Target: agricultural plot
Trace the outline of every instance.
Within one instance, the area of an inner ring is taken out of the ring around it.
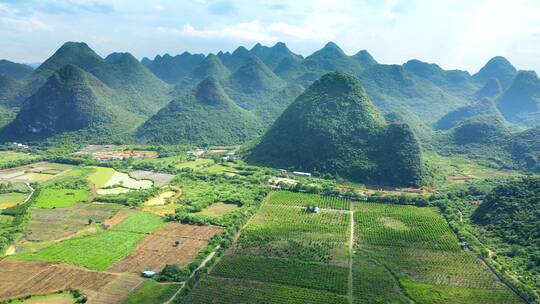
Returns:
[[[229,279],[210,276],[200,281],[198,285],[189,294],[178,303],[187,304],[205,304],[212,303],[221,304],[254,303],[277,304],[344,304],[348,303],[348,297],[329,292],[291,286],[253,281]]]
[[[211,159],[197,159],[195,160],[189,161],[178,164],[175,166],[177,170],[178,169],[190,168],[195,170],[199,169],[203,169],[211,166],[215,162]]]
[[[131,191],[131,189],[120,187],[113,187],[115,188],[99,189],[97,190],[97,194],[102,195],[114,195],[126,193]]]
[[[14,256],[19,259],[45,261],[62,262],[100,271],[105,270],[118,261],[129,255],[135,248],[137,244],[145,238],[146,233],[150,233],[162,227],[164,222],[158,216],[144,212],[139,212],[133,214],[115,227],[110,230],[95,233],[72,238],[54,244],[34,253],[25,253]]]
[[[236,210],[240,208],[237,205],[233,204],[227,204],[219,202],[211,205],[203,209],[200,213],[204,215],[212,216],[216,216],[217,217],[222,216],[229,212],[235,211]]]
[[[151,206],[164,205],[168,203],[169,199],[173,198],[176,194],[176,192],[174,191],[169,190],[161,193],[157,196],[150,199],[146,202],[143,204],[146,206]]]
[[[147,189],[152,187],[153,183],[149,180],[138,180],[131,178],[128,174],[121,172],[115,172],[111,178],[105,183],[104,187],[112,187],[119,186],[130,189]]]
[[[42,188],[34,204],[35,207],[42,208],[50,209],[57,208],[64,208],[69,207],[81,202],[88,200],[90,196],[90,192],[89,189],[64,189]]]
[[[4,167],[17,162],[27,161],[31,161],[39,158],[39,156],[21,152],[9,151],[0,151],[0,167]]]
[[[38,163],[2,170],[0,170],[0,181],[5,181],[13,183],[41,183],[50,180],[58,175],[63,174],[67,172],[73,168],[72,166],[68,165],[45,162],[38,162]]]
[[[220,260],[213,268],[209,276],[202,280],[181,303],[214,303],[212,297],[219,299],[219,303],[347,303],[349,286],[348,247],[351,220],[349,211],[324,209],[318,213],[309,213],[302,205],[298,206],[291,202],[286,202],[282,196],[275,197],[273,192],[265,201],[263,205],[243,230],[237,242]],[[325,198],[314,198],[321,201]]]
[[[166,185],[172,180],[174,179],[175,175],[150,171],[146,171],[138,170],[130,173],[130,176],[138,180],[151,180],[153,181],[155,185],[160,187]]]
[[[134,252],[111,267],[108,271],[115,272],[128,272],[139,273],[145,270],[161,271],[167,264],[176,264],[185,266],[194,259],[201,250],[207,246],[208,242],[214,235],[223,231],[221,228],[210,226],[200,226],[188,225],[177,223],[168,223],[164,228],[149,235],[138,245]]]
[[[17,298],[28,295],[43,294],[47,294],[62,290],[73,289],[79,289],[86,293],[96,293],[107,284],[115,279],[117,275],[106,273],[95,272],[63,264],[58,264],[30,261],[21,261],[8,259],[0,260],[0,268],[3,274],[0,278],[0,301],[10,299]]]
[[[159,303],[163,303],[170,299],[181,286],[178,284],[172,284],[168,283],[164,284],[159,283],[153,280],[147,280],[140,287],[127,298],[124,304],[136,304]]]
[[[311,206],[315,206],[320,208],[327,209],[349,210],[350,208],[351,201],[347,199],[343,198],[327,196],[323,196],[314,194],[304,193],[299,193],[284,191],[280,191],[272,193],[272,197],[271,204],[276,205],[291,206],[304,207]]]
[[[355,205],[356,237],[357,252],[354,258],[353,275],[353,291],[355,303],[372,303],[367,299],[381,299],[381,303],[395,301],[403,301],[407,298],[420,303],[522,303],[519,299],[489,271],[487,267],[472,253],[461,249],[458,240],[436,209],[384,204],[362,203]]]
[[[350,212],[323,210],[318,213],[309,213],[303,208],[278,205],[273,204],[273,195],[271,197],[253,218],[250,223],[243,231],[238,241],[238,252],[261,255],[272,257],[295,258],[307,261],[345,263],[347,259],[347,246],[350,228]]]
[[[16,205],[22,202],[28,197],[28,193],[24,193],[12,192],[14,193],[10,193],[0,194],[0,209],[3,209],[11,207]]]
[[[124,207],[116,204],[86,204],[80,203],[67,208],[57,209],[47,209],[31,207],[29,211],[30,215],[30,219],[26,227],[25,234],[25,238],[30,241],[39,241],[56,240],[67,237],[85,229],[95,227],[89,224],[89,219],[94,224],[98,224],[103,222],[112,217],[121,210],[129,210]]]
[[[88,178],[97,188],[101,188],[105,186],[110,179],[112,178],[116,171],[114,169],[106,167],[90,167],[94,170],[93,171],[89,176]]]

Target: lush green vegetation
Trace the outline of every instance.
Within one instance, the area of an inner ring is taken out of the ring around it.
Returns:
[[[340,175],[357,181],[390,183],[408,185],[417,185],[422,183],[422,152],[415,136],[407,125],[399,124],[387,124],[382,115],[372,103],[356,77],[341,73],[332,73],[324,76],[311,86],[287,108],[256,146],[251,151],[247,158],[249,162],[280,168],[292,168],[302,171]]]
[[[158,303],[163,303],[170,299],[174,294],[180,287],[179,285],[175,284],[160,284],[153,280],[146,280],[144,284],[131,294],[129,296],[123,303],[126,304],[135,304]]]
[[[40,193],[36,201],[35,206],[42,208],[63,208],[71,206],[77,203],[82,202],[88,199],[89,193],[88,189],[62,189],[44,188]]]
[[[143,142],[166,143],[203,144],[238,144],[254,137],[262,131],[262,125],[257,117],[236,105],[225,93],[217,79],[207,78],[197,85],[193,91],[173,101],[140,127],[137,132],[137,137]]]
[[[373,284],[379,280],[387,280],[394,279],[393,288],[387,288],[388,296],[394,298],[407,297],[422,303],[440,303],[440,301],[451,303],[521,303],[520,299],[502,283],[473,253],[461,250],[458,240],[440,214],[433,208],[421,208],[410,206],[394,206],[386,204],[361,203],[355,206],[356,233],[358,250],[362,252],[358,257],[362,263],[374,263],[371,268],[381,265],[388,271],[372,279],[359,268],[356,277],[367,278],[369,283],[358,283],[362,286]],[[401,291],[395,287],[400,285]]]
[[[245,302],[246,303],[284,304],[291,303],[322,304],[343,304],[348,303],[347,297],[337,294],[323,291],[284,285],[231,279],[219,278],[211,276],[202,280],[188,296],[179,299],[176,303],[209,303],[218,298],[220,303],[229,304]]]
[[[335,197],[336,196],[324,196],[313,194],[303,193],[299,193],[284,191],[280,191],[272,193],[272,197],[271,204],[276,205],[293,206],[302,207],[315,206],[321,208],[348,210],[350,209],[351,201],[347,199]]]
[[[308,263],[296,260],[276,258],[270,258],[255,256],[234,255],[225,255],[216,266],[212,269],[212,275],[223,277],[282,284],[328,291],[345,295],[348,289],[347,276],[348,269],[342,267],[330,265],[314,263]]]
[[[133,214],[121,223],[110,230],[84,235],[59,242],[52,245],[35,253],[29,253],[15,256],[19,259],[24,259],[46,261],[60,261],[100,271],[104,271],[115,263],[128,255],[134,250],[137,243],[144,239],[146,233],[152,232],[162,227],[164,223],[158,216],[144,212],[138,212]]]

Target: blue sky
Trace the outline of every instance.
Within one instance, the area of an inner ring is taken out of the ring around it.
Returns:
[[[114,51],[128,51],[140,58],[146,56],[153,58],[157,54],[177,54],[185,51],[206,53],[233,49],[240,44],[249,48],[257,42],[268,45],[282,40],[295,52],[307,55],[320,48],[328,41],[335,41],[349,55],[366,48],[380,63],[402,63],[413,58],[436,63],[447,69],[459,68],[475,72],[490,58],[496,55],[504,55],[519,68],[540,71],[540,0],[313,0],[309,1],[231,0],[117,0],[113,1],[93,0],[0,0],[0,57],[19,62],[33,62],[45,60],[65,41],[85,41],[102,56]]]

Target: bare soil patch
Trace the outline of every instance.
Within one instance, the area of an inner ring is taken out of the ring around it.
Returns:
[[[146,237],[132,254],[112,266],[108,271],[115,272],[126,272],[139,273],[145,270],[161,271],[166,264],[178,264],[184,267],[195,258],[199,251],[206,247],[209,241],[214,235],[223,231],[222,228],[211,226],[198,226],[175,223],[168,223],[164,228]]]
[[[46,294],[69,289],[79,289],[86,293],[96,293],[104,286],[116,278],[118,275],[109,273],[90,271],[85,269],[63,264],[3,259],[0,264],[3,274],[0,278],[0,295],[0,301],[29,295]]]

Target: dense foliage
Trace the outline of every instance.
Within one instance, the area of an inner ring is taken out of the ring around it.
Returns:
[[[407,125],[397,124],[387,125],[383,117],[371,102],[357,80],[352,76],[341,73],[332,73],[324,76],[317,81],[284,112],[248,155],[248,162],[281,168],[292,168],[302,171],[328,173],[340,175],[357,180],[383,182],[399,184],[421,184],[422,154],[418,141]]]
[[[531,177],[502,184],[496,187],[485,197],[483,202],[473,215],[472,219],[476,223],[482,225],[498,234],[508,243],[516,243],[525,246],[534,246],[540,249],[540,178]]]

